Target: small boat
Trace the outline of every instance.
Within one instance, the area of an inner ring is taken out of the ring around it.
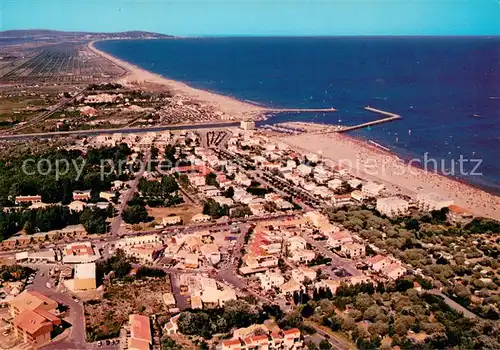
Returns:
[[[410,128],[408,131],[408,135],[411,135],[412,132]]]

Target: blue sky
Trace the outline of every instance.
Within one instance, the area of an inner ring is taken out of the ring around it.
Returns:
[[[91,31],[107,31],[144,30],[183,36],[212,35],[500,35],[500,0],[320,0],[270,0],[226,0],[220,1],[199,0],[195,1],[185,0],[172,1],[168,0],[124,0],[0,0],[0,30],[41,28],[45,29]]]

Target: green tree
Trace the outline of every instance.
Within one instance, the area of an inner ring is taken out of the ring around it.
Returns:
[[[314,313],[314,309],[312,305],[310,303],[306,303],[308,304],[305,304],[301,311],[301,313],[302,317],[307,318],[311,317]]]
[[[217,219],[223,216],[225,216],[229,215],[229,208],[227,205],[221,206],[219,203],[212,199],[208,199],[204,204],[203,210],[203,214],[208,215],[215,219]]]
[[[234,189],[231,185],[230,188],[229,186],[225,192],[224,191],[224,196],[228,198],[232,198],[234,195]]]
[[[319,347],[319,349],[322,350],[327,350],[332,349],[332,347],[330,343],[325,339],[324,339],[320,342]]]
[[[138,223],[151,221],[152,218],[149,216],[145,206],[141,205],[132,205],[124,210],[122,213],[122,217],[125,222],[131,224],[138,224]]]
[[[216,179],[217,175],[214,173],[210,173],[206,175],[205,178],[206,185],[210,185],[214,186],[219,187],[219,185]]]

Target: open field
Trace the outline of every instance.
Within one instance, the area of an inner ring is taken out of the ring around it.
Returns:
[[[129,314],[138,313],[146,315],[166,315],[167,311],[164,305],[162,297],[163,293],[171,292],[171,288],[168,276],[163,279],[151,281],[128,283],[126,289],[121,285],[115,285],[106,287],[104,292],[103,299],[85,302],[85,311],[87,335],[96,340],[118,336],[122,324],[128,321]]]
[[[0,87],[0,128],[6,128],[28,122],[38,115],[43,113],[51,107],[59,102],[61,98],[60,95],[62,92],[60,88],[41,89],[13,87]]]
[[[193,216],[202,212],[202,207],[197,205],[189,204],[183,204],[178,206],[166,208],[149,208],[148,213],[154,217],[156,222],[160,223],[162,222],[162,218],[171,215],[176,215],[180,216],[184,224],[190,223],[191,219]]]
[[[27,54],[28,59],[18,56],[6,61],[7,66],[0,70],[3,75],[0,78],[0,83],[7,84],[23,84],[46,83],[73,84],[85,84],[104,80],[122,75],[124,70],[111,62],[89,50],[84,43],[64,43],[56,45],[46,46],[36,50],[35,52],[31,51]],[[10,71],[8,67],[14,67]]]

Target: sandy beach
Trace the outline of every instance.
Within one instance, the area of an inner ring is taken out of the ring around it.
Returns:
[[[159,75],[140,68],[97,49],[94,44],[96,42],[90,42],[88,48],[95,53],[100,55],[126,70],[128,73],[117,81],[124,85],[147,83],[163,85],[178,94],[183,95],[191,99],[210,105],[224,113],[233,117],[237,120],[253,118],[259,118],[268,110],[264,108],[229,97],[217,94],[204,90],[191,87],[181,82],[171,80]]]
[[[455,200],[456,205],[469,209],[477,215],[493,218],[500,220],[500,197],[491,194],[466,184],[436,173],[408,165],[398,159],[396,155],[382,151],[373,146],[345,135],[333,133],[325,135],[307,134],[283,137],[279,137],[280,141],[286,143],[295,148],[311,153],[321,153],[323,157],[345,166],[355,176],[385,184],[387,188],[395,193],[414,195],[418,193],[435,192]]]

